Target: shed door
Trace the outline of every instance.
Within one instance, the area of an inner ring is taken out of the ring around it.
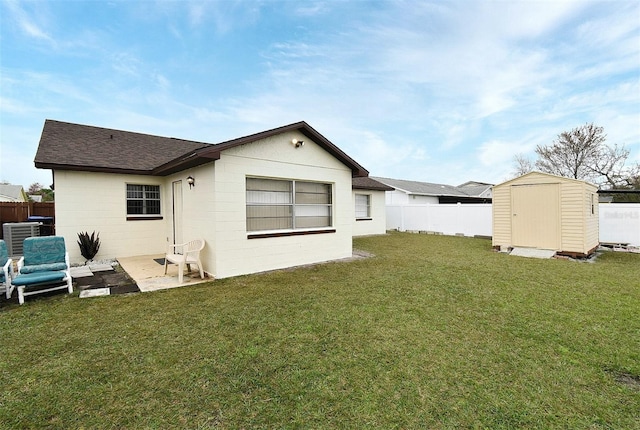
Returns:
[[[515,185],[511,187],[512,205],[512,241],[514,246],[556,250],[560,249],[560,217],[559,184],[538,184],[534,185]]]

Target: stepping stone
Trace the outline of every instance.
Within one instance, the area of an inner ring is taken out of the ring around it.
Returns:
[[[82,298],[94,297],[105,296],[110,295],[110,289],[108,288],[98,288],[94,289],[89,289],[81,291],[79,297]]]
[[[548,259],[552,258],[556,253],[556,252],[552,250],[548,250],[532,248],[520,248],[516,247],[511,251],[510,255],[535,258]]]
[[[89,267],[92,272],[109,271],[114,270],[112,266],[109,264],[90,264]]]
[[[93,276],[93,274],[89,267],[85,266],[79,266],[77,267],[72,267],[71,266],[70,271],[72,278],[87,277]]]

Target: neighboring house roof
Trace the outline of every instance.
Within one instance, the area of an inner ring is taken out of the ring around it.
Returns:
[[[35,167],[47,169],[87,171],[155,175],[164,176],[219,159],[221,152],[227,149],[290,131],[297,131],[311,139],[351,169],[354,177],[368,175],[368,171],[360,165],[304,121],[216,144],[206,143],[92,126],[82,125],[46,119],[35,159]]]
[[[412,195],[433,196],[444,196],[469,197],[469,194],[468,194],[454,186],[449,185],[414,181],[404,180],[400,180],[388,178],[372,177],[376,180],[396,189]]]
[[[11,202],[22,202],[29,201],[25,192],[22,185],[0,184],[0,201]]]
[[[29,197],[32,201],[37,202],[42,202],[42,195],[30,194]]]
[[[457,186],[458,189],[461,190],[468,195],[474,197],[491,197],[492,193],[491,189],[493,186],[493,184],[479,182],[473,181],[469,181]]]
[[[393,188],[382,183],[377,181],[370,177],[356,177],[352,179],[352,189],[368,190],[381,191],[393,191]]]

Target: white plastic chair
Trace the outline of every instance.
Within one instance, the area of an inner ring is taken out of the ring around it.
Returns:
[[[199,269],[200,277],[204,280],[204,273],[202,264],[200,258],[200,251],[205,247],[205,241],[202,239],[196,239],[183,244],[168,245],[168,251],[165,257],[165,274],[167,274],[167,268],[169,263],[178,264],[178,280],[181,285],[183,283],[184,267],[187,266],[187,270],[191,273],[191,264],[196,264]]]

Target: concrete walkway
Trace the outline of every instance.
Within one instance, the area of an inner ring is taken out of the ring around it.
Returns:
[[[164,258],[164,254],[151,255],[117,258],[118,262],[122,268],[130,277],[134,279],[140,291],[146,292],[193,285],[212,281],[212,278],[207,278],[205,272],[205,279],[201,279],[196,267],[192,265],[192,273],[189,274],[185,273],[182,285],[178,281],[178,266],[171,264],[168,267],[167,275],[164,274],[164,265],[156,261]]]

